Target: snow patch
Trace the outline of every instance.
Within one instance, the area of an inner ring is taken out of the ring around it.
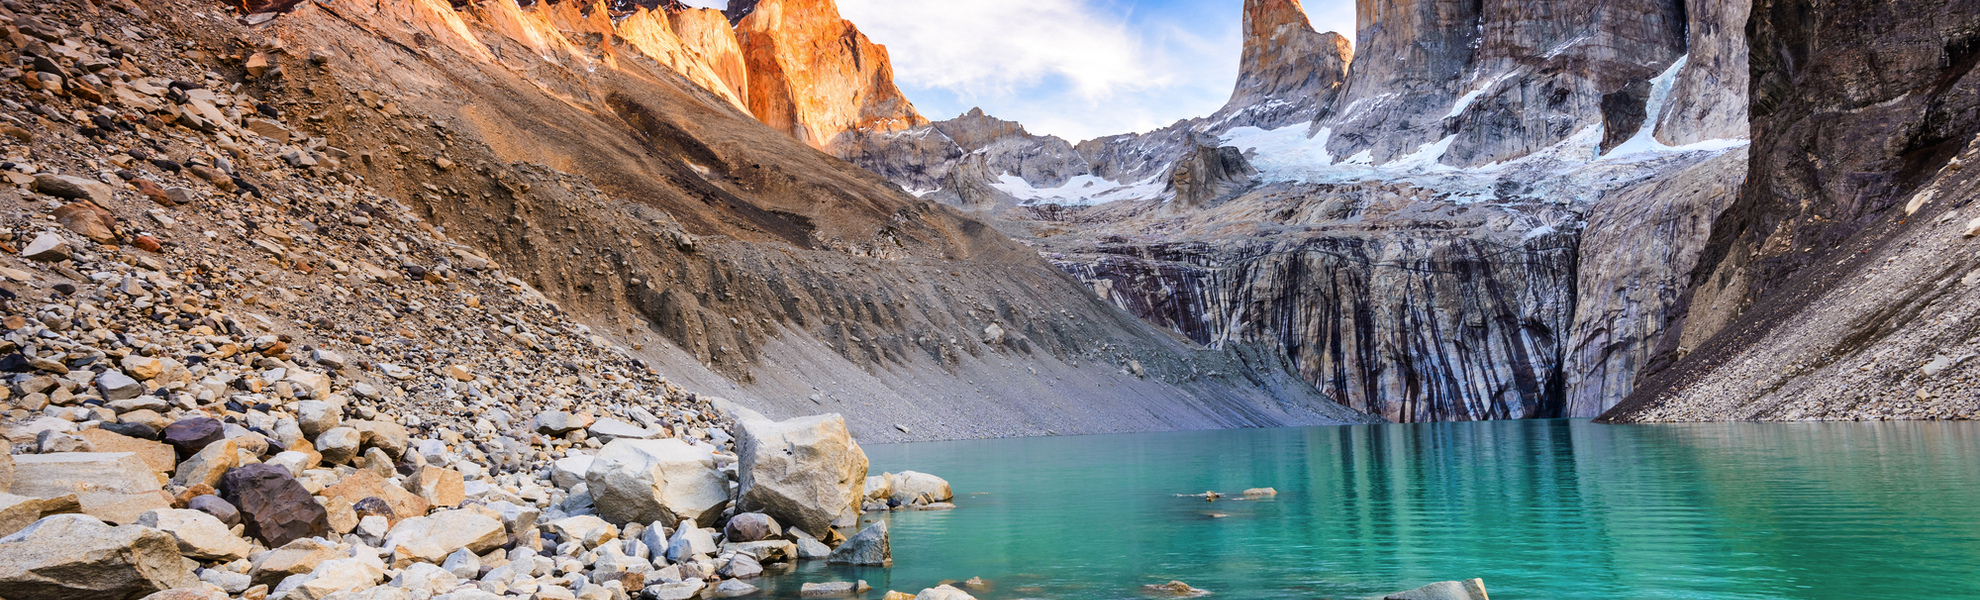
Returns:
[[[1060,186],[1039,188],[1016,174],[1004,173],[991,186],[1027,205],[1036,204],[1089,205],[1127,199],[1145,199],[1161,194],[1167,187],[1158,182],[1159,177],[1153,177],[1139,182],[1123,183],[1092,175],[1075,176]]]

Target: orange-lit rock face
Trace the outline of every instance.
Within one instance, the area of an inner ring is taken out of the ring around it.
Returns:
[[[1298,0],[1249,0],[1245,7],[1244,22],[1246,34],[1238,81],[1229,104],[1214,120],[1243,116],[1246,123],[1268,129],[1311,120],[1321,108],[1332,105],[1346,77],[1353,53],[1350,43],[1346,38],[1333,32],[1319,33],[1312,28]]]
[[[894,84],[890,60],[884,47],[872,43],[849,22],[841,18],[833,0],[766,0],[756,3],[752,12],[738,23],[736,30],[749,70],[747,99],[750,110],[760,121],[814,147],[831,152],[842,136],[852,131],[896,131],[927,123]]]
[[[707,65],[736,96],[744,100],[746,105],[748,85],[748,70],[735,31],[722,11],[714,9],[690,8],[668,14],[674,33],[689,50],[698,54],[702,62]]]

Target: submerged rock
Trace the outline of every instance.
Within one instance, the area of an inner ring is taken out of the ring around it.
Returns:
[[[1417,589],[1388,595],[1383,600],[1489,600],[1482,579],[1473,579],[1462,581],[1446,581],[1433,583]]]

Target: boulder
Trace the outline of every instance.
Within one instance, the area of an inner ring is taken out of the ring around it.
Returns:
[[[329,535],[328,517],[325,510],[285,467],[267,464],[253,464],[232,469],[224,475],[218,488],[221,497],[238,509],[244,518],[246,533],[273,548],[300,538]]]
[[[188,501],[187,505],[189,509],[203,512],[213,516],[224,524],[230,527],[240,523],[240,515],[237,508],[230,503],[216,495],[209,495],[196,496]]]
[[[534,421],[535,431],[542,434],[561,437],[573,431],[583,429],[591,425],[594,420],[588,415],[580,414],[574,415],[570,413],[553,411],[539,414]]]
[[[905,471],[887,476],[892,493],[889,499],[904,504],[927,504],[953,500],[953,493],[948,482],[941,478],[933,475],[911,471]]]
[[[465,499],[465,484],[463,476],[456,470],[431,465],[427,465],[416,470],[405,478],[405,489],[435,507],[454,507],[460,505]]]
[[[55,515],[40,520],[20,531],[0,539],[0,597],[44,600],[84,600],[137,598],[160,591],[200,585],[187,562],[180,556],[175,538],[164,532],[136,525],[114,527],[88,515]]]
[[[698,528],[692,521],[683,520],[668,543],[665,553],[668,560],[679,563],[696,555],[713,555],[718,549],[711,536],[706,530]]]
[[[865,486],[865,497],[869,499],[878,500],[886,500],[892,495],[892,489],[888,482],[888,477],[882,476],[867,476]]]
[[[167,444],[115,432],[105,428],[93,428],[81,431],[78,435],[89,441],[93,450],[99,452],[130,452],[135,454],[154,471],[169,472],[176,468],[178,461],[175,449]],[[0,487],[0,491],[4,491],[4,487]]]
[[[485,553],[506,543],[508,539],[507,531],[500,520],[473,510],[462,509],[437,512],[429,516],[404,519],[390,529],[383,547],[393,552],[395,567],[403,560],[407,564],[418,562],[439,564],[457,549],[466,548],[477,553]]]
[[[176,539],[180,554],[200,560],[231,561],[246,558],[252,547],[248,542],[232,534],[228,526],[217,518],[202,511],[186,509],[160,509],[147,512],[140,516],[138,524],[167,532]]]
[[[221,590],[217,590],[207,587],[198,587],[194,588],[182,588],[163,591],[145,596],[142,600],[229,600],[227,593]]]
[[[705,586],[705,582],[700,579],[686,579],[680,582],[659,584],[645,587],[643,591],[644,597],[650,600],[687,600],[697,597]]]
[[[975,600],[974,597],[961,590],[945,584],[932,588],[925,589],[915,596],[913,600]]]
[[[216,443],[209,444],[179,465],[172,479],[172,484],[176,486],[189,487],[194,485],[217,486],[221,478],[227,471],[239,466],[240,456],[240,445],[235,439],[227,439]]]
[[[161,433],[162,441],[174,447],[180,460],[189,458],[209,445],[225,438],[224,424],[217,420],[203,417],[182,420],[167,426]]]
[[[643,440],[620,439],[607,444],[594,460],[586,476],[587,485],[600,515],[615,524],[662,522],[670,523],[690,519],[704,526],[713,524],[729,501],[727,478],[716,469],[713,454],[708,450],[694,447],[677,439]]]
[[[1482,579],[1475,578],[1463,581],[1446,581],[1433,583],[1413,590],[1386,595],[1383,600],[1489,600]]]
[[[10,488],[13,494],[38,498],[55,498],[72,495],[76,496],[83,512],[105,521],[118,524],[132,524],[147,510],[171,507],[171,497],[164,492],[156,474],[133,453],[68,453],[15,456],[15,480]]]
[[[410,433],[401,425],[388,421],[368,420],[347,421],[344,425],[359,431],[361,446],[379,448],[395,459],[404,455],[410,444]]]
[[[762,575],[763,568],[755,558],[747,554],[736,554],[730,558],[728,563],[718,570],[719,574],[726,578],[735,579],[753,578]]]
[[[348,555],[338,550],[336,545],[317,538],[302,538],[290,542],[266,553],[256,556],[248,573],[255,584],[272,586],[291,576],[309,573],[323,562]]]
[[[887,521],[876,521],[848,540],[828,556],[828,563],[864,566],[885,566],[891,564],[891,552],[888,533]]]
[[[461,578],[456,574],[437,566],[421,563],[410,566],[402,570],[391,580],[390,586],[404,590],[416,597],[442,594],[451,591],[459,585]],[[478,564],[476,568],[478,574]]]
[[[560,488],[567,490],[584,482],[593,461],[593,457],[584,455],[572,455],[554,461],[551,474],[552,482]]]
[[[762,563],[786,562],[797,558],[798,553],[796,544],[785,540],[777,539],[751,542],[729,543],[724,543],[721,548],[722,555],[736,554],[747,555]]]
[[[448,556],[440,568],[461,579],[473,580],[479,577],[480,571],[480,563],[479,556],[473,552],[464,548],[455,551]]]
[[[354,505],[368,498],[379,498],[390,508],[389,518],[394,524],[405,518],[425,515],[430,507],[430,503],[420,496],[382,477],[370,470],[358,470],[345,477],[336,484],[321,490],[320,495],[329,500]]]
[[[21,257],[42,262],[62,262],[70,259],[73,251],[67,240],[59,234],[52,232],[46,232],[39,234],[21,253]]]
[[[851,596],[857,593],[858,587],[854,582],[820,582],[803,584],[800,589],[800,596],[807,597],[818,597]]]
[[[778,422],[749,420],[738,425],[736,446],[740,461],[738,472],[740,483],[739,510],[767,513],[782,523],[810,531],[824,531],[838,522],[848,523],[858,515],[869,463],[864,453],[850,435],[842,416],[830,414]]]
[[[359,431],[351,427],[337,427],[324,432],[315,439],[314,447],[321,455],[322,463],[333,465],[347,464],[359,454],[362,438]]]
[[[300,429],[308,438],[315,439],[323,433],[342,426],[341,409],[326,402],[314,400],[306,400],[298,403],[297,408],[297,419]]]
[[[587,429],[590,436],[598,439],[603,443],[608,443],[620,439],[630,439],[639,440],[663,438],[667,432],[643,427],[616,419],[604,418],[591,425]]]
[[[95,379],[95,384],[101,391],[104,398],[113,401],[131,400],[143,394],[145,390],[144,386],[136,380],[118,371],[112,370],[103,373]]]
[[[797,548],[797,556],[801,559],[811,560],[828,558],[833,549],[822,542],[808,537],[801,537],[794,542]]]
[[[774,519],[762,513],[744,513],[733,516],[724,527],[724,538],[726,542],[734,543],[741,542],[751,542],[782,537],[782,530]]]
[[[81,513],[80,503],[75,495],[68,495],[52,498],[36,498],[5,493],[0,493],[0,536],[10,535],[46,517],[61,514]]]
[[[359,557],[332,560],[321,563],[309,573],[284,582],[282,587],[290,588],[284,600],[321,600],[342,592],[357,592],[377,586],[384,577],[385,571],[376,558]]]

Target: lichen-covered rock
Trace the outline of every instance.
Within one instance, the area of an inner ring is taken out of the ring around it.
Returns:
[[[20,531],[0,539],[0,597],[58,600],[128,600],[165,590],[198,585],[198,581],[180,555],[176,540],[168,533],[136,525],[114,527],[87,515],[56,515],[41,520]]]
[[[739,460],[739,509],[765,513],[783,523],[809,531],[825,531],[837,521],[849,520],[858,514],[869,462],[838,414],[830,414],[782,421],[748,421],[738,424],[736,446]]]
[[[243,514],[246,534],[276,548],[299,538],[329,535],[328,517],[324,509],[285,467],[266,464],[254,464],[232,469],[224,475],[218,488],[221,497],[238,509]]]

